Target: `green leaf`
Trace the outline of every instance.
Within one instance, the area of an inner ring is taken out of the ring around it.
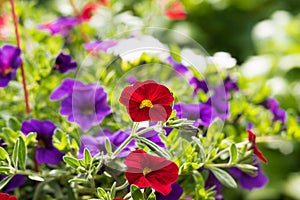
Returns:
[[[53,137],[53,142],[54,146],[60,150],[61,151],[63,151],[69,148],[70,145],[68,141],[68,138],[66,133],[59,129],[55,129]]]
[[[68,156],[64,156],[63,158],[64,162],[70,166],[71,167],[75,169],[77,169],[80,165],[80,163],[76,158]]]
[[[18,137],[18,133],[7,127],[3,127],[5,128],[2,128],[2,130],[4,134],[5,140],[9,145],[13,145],[17,139]]]
[[[11,167],[1,166],[0,169],[0,174],[8,173],[11,169]]]
[[[88,181],[86,179],[80,178],[75,178],[71,179],[67,182],[72,183],[85,183]]]
[[[23,137],[20,136],[18,139],[19,140],[18,155],[20,169],[25,170],[26,168],[27,151],[27,148],[24,140]]]
[[[8,176],[1,180],[0,185],[0,191],[4,188],[7,183],[12,179],[14,175],[8,175]]]
[[[97,190],[97,194],[99,198],[107,199],[107,195],[104,189],[100,187],[98,187]]]
[[[9,156],[9,155],[3,147],[0,147],[0,160],[5,160],[10,157]]]
[[[154,193],[152,193],[148,196],[147,200],[156,200],[156,197]]]
[[[238,154],[237,149],[235,144],[231,144],[230,149],[230,157],[229,164],[231,164],[235,163],[238,159]]]
[[[115,196],[116,192],[116,181],[115,181],[112,186],[110,192],[112,200]]]
[[[209,138],[213,137],[216,133],[220,133],[222,131],[224,123],[221,119],[217,118],[211,123],[211,124],[208,129],[207,133],[207,137]]]
[[[153,142],[143,137],[139,137],[136,139],[144,144],[158,155],[159,155],[168,159],[170,159],[170,157],[168,153],[163,149]]]
[[[216,177],[222,184],[222,185],[232,188],[236,188],[237,186],[237,185],[235,181],[230,174],[223,170],[218,168],[213,167],[209,169],[212,171],[212,172]]]
[[[86,147],[84,150],[84,161],[86,168],[89,164],[91,167],[92,161],[92,157],[88,149]]]
[[[134,200],[144,200],[142,192],[140,190],[137,186],[133,185],[131,185],[130,190],[131,196],[133,199]]]
[[[27,147],[31,142],[36,142],[36,137],[37,133],[33,132],[30,132],[26,137],[25,142]]]
[[[110,155],[112,154],[112,148],[110,140],[107,138],[105,140],[105,147],[109,156]]]
[[[7,122],[7,126],[13,130],[19,130],[21,129],[21,125],[17,118],[13,117],[10,117]]]
[[[12,162],[15,168],[18,169],[18,164],[19,160],[18,156],[19,148],[19,137],[16,141],[16,143],[15,143],[12,155]]]
[[[31,175],[29,176],[28,177],[28,178],[35,181],[44,182],[45,181],[44,178],[41,177],[36,175]]]

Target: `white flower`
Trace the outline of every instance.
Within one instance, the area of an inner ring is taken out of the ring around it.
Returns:
[[[232,68],[232,67],[236,66],[237,61],[236,60],[235,58],[232,58],[230,54],[226,52],[217,52],[212,56],[214,57],[209,57],[212,59],[213,63],[214,64],[220,69]]]

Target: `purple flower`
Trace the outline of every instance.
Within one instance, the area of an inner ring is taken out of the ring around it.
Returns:
[[[116,45],[117,43],[117,41],[111,40],[108,40],[104,41],[96,41],[88,43],[86,43],[85,42],[84,47],[86,50],[99,51],[107,52],[108,49]]]
[[[52,141],[52,137],[56,128],[56,127],[52,122],[48,121],[40,121],[36,119],[30,119],[32,120],[24,121],[22,124],[21,131],[26,135],[30,133],[31,132],[36,132],[37,134],[36,138],[38,142],[37,144],[36,151],[36,159],[39,164],[46,163],[52,165],[56,165],[60,163],[64,154],[54,147]]]
[[[209,126],[212,118],[212,107],[206,104],[190,104],[180,103],[174,105],[174,110],[175,108],[177,117],[181,118],[185,118],[189,120],[195,120],[194,125],[194,126],[198,126],[197,127],[201,125],[204,126]]]
[[[21,51],[20,49],[11,45],[5,45],[1,48],[0,49],[0,87],[5,87],[8,85],[9,81],[15,78],[16,76],[16,72],[19,66],[21,65],[22,61],[21,56],[20,58]]]
[[[240,187],[246,189],[251,190],[255,188],[260,188],[266,185],[268,181],[268,179],[265,174],[261,171],[260,166],[257,162],[257,164],[253,165],[258,168],[255,174],[256,175],[251,175],[245,172],[244,172],[238,168],[234,167],[229,168],[231,175],[239,180]]]
[[[0,139],[0,147],[6,147],[7,145],[3,139],[1,137]]]
[[[228,77],[224,80],[224,84],[225,90],[226,92],[230,92],[231,90],[235,91],[239,91],[239,88],[236,81],[234,80],[229,76],[226,76]]]
[[[79,151],[78,157],[79,159],[83,158],[84,147],[85,148],[87,148],[90,152],[92,156],[94,156],[98,153],[102,152],[103,150],[104,154],[106,152],[105,145],[105,141],[107,137],[110,141],[112,145],[112,149],[113,151],[119,147],[129,136],[131,131],[129,130],[123,131],[125,130],[120,130],[114,133],[108,130],[104,130],[98,134],[98,136],[85,135],[81,137],[81,145]],[[130,153],[133,148],[137,147],[134,140],[132,140],[118,155],[118,157],[125,157]]]
[[[216,192],[215,199],[218,200],[222,200],[223,198],[222,194],[221,192],[223,187],[221,183],[210,170],[207,178],[205,182],[205,188],[208,189],[212,187],[216,187],[214,189]]]
[[[179,184],[175,183],[171,185],[172,189],[170,193],[166,196],[165,196],[158,192],[155,192],[156,198],[156,200],[178,200],[181,196],[183,192],[183,190]]]
[[[130,84],[135,84],[133,83],[137,82],[137,78],[135,76],[129,75],[127,78],[127,82]]]
[[[101,123],[104,118],[112,112],[108,104],[107,99],[107,95],[103,88],[98,86],[97,84],[90,84],[86,85],[79,81],[66,78],[62,83],[55,91],[53,91],[50,97],[51,100],[58,100],[64,98],[61,102],[60,114],[68,117],[68,121],[77,123],[81,128],[83,130],[87,130],[93,126]]]
[[[15,175],[2,189],[1,192],[7,193],[13,191],[17,188],[21,186],[25,183],[26,179],[26,176],[22,175],[17,175],[19,174]],[[1,175],[0,173],[0,181],[6,177],[8,175]]]
[[[65,36],[69,34],[70,29],[72,29],[72,28],[82,22],[81,21],[79,18],[73,17],[60,17],[54,21],[49,23],[39,25],[38,28],[38,29],[43,30],[49,30],[51,34],[52,35],[59,34]]]
[[[57,57],[55,61],[55,64],[53,68],[54,70],[58,70],[62,73],[64,73],[70,70],[74,70],[77,66],[77,65],[76,61],[72,61],[70,55],[65,55],[67,54],[60,53]]]
[[[279,105],[276,99],[272,98],[269,98],[263,102],[262,103],[262,104],[265,108],[270,110],[273,114],[274,115],[273,120],[273,121],[277,121],[277,120],[282,122],[284,124],[286,120],[286,112],[282,109],[279,108]]]
[[[176,71],[181,74],[184,74],[190,70],[186,67],[186,66],[181,63],[175,61],[173,57],[169,56],[166,60],[166,62],[173,66]]]
[[[192,85],[194,85],[194,90],[193,94],[194,96],[197,95],[198,90],[203,90],[206,94],[209,90],[205,80],[199,80],[195,77],[194,77],[190,79],[189,83]]]

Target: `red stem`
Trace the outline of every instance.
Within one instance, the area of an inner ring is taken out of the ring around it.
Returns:
[[[14,0],[10,0],[11,5],[11,9],[14,23],[16,39],[18,48],[22,49],[21,48],[20,41],[20,37],[18,27],[18,20],[15,9],[15,2]],[[24,93],[26,108],[26,113],[29,114],[30,112],[30,108],[28,94],[27,86],[26,81],[25,70],[22,62],[20,67],[21,69],[22,80]]]

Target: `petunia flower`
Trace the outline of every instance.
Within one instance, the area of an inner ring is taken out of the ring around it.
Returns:
[[[68,121],[77,123],[80,126],[82,130],[87,130],[93,126],[101,123],[104,118],[112,112],[108,104],[107,99],[107,94],[104,90],[104,88],[99,86],[95,83],[86,85],[79,81],[67,78],[61,84],[57,89],[53,91],[50,97],[51,100],[56,100],[63,99],[61,102],[60,114],[68,117]]]
[[[108,49],[116,45],[117,43],[117,41],[113,40],[106,40],[102,41],[97,41],[86,43],[85,42],[84,47],[86,50],[93,51],[100,51],[107,52]]]
[[[55,64],[53,68],[54,70],[58,70],[61,72],[59,73],[64,73],[70,70],[74,70],[77,66],[77,62],[71,60],[71,56],[69,55],[65,55],[67,54],[60,53],[57,57],[55,61]]]
[[[173,57],[169,56],[166,60],[166,62],[173,66],[175,70],[176,71],[181,74],[184,74],[190,70],[186,67],[186,66],[181,63],[180,63],[175,60],[174,59]]]
[[[6,147],[7,145],[3,139],[4,138],[0,138],[0,147]]]
[[[127,82],[130,84],[135,84],[133,83],[137,82],[137,78],[135,76],[129,75],[127,78]]]
[[[179,184],[175,183],[171,185],[172,189],[170,193],[169,194],[165,196],[158,192],[155,192],[156,198],[156,200],[178,200],[181,196],[183,192],[183,190]]]
[[[10,15],[6,13],[2,14],[0,14],[0,39],[5,40],[9,37],[9,31],[10,29],[8,25],[9,25],[9,17]]]
[[[174,105],[174,110],[176,110],[176,114],[178,118],[185,118],[189,120],[195,120],[194,124],[193,125],[197,127],[201,125],[204,126],[209,126],[212,119],[212,107],[206,104],[191,104],[179,103]]]
[[[195,77],[192,77],[189,82],[189,84],[194,86],[194,88],[193,95],[196,96],[198,91],[198,90],[202,90],[203,92],[207,93],[209,90],[205,80],[200,80]]]
[[[17,188],[22,186],[25,182],[26,180],[26,176],[17,174],[18,175],[14,175],[12,179],[3,187],[1,191],[6,193],[9,192],[13,191]],[[8,176],[6,175],[4,175],[0,174],[0,181],[6,177]]]
[[[91,19],[90,18],[93,16],[93,12],[95,12],[95,11],[99,6],[99,4],[95,2],[90,2],[85,5],[84,6],[81,13],[80,17],[83,21],[87,21]]]
[[[98,0],[99,3],[105,5],[103,6],[108,6],[109,4],[109,0]]]
[[[224,85],[225,89],[226,92],[235,91],[239,91],[239,85],[238,87],[237,83],[232,77],[228,76],[227,76],[224,81]]]
[[[165,16],[169,18],[169,19],[176,20],[184,20],[187,16],[187,14],[183,5],[181,2],[177,1],[178,2],[173,2],[166,8],[165,12]]]
[[[20,49],[14,46],[10,45],[4,45],[4,46],[0,48],[0,87],[6,87],[10,81],[16,77],[16,73],[19,66],[21,65],[22,61],[21,56],[20,58],[21,51]]]
[[[269,98],[263,102],[262,103],[262,104],[265,108],[270,110],[273,114],[274,115],[273,120],[273,121],[277,121],[277,120],[282,122],[284,124],[286,121],[286,112],[282,109],[279,108],[279,105],[277,100],[273,98]]]
[[[172,191],[171,185],[177,181],[179,169],[177,165],[173,162],[164,158],[148,154],[143,150],[135,150],[129,154],[124,162],[128,166],[125,174],[129,184],[133,184],[141,188],[151,187],[156,191],[166,196]]]
[[[134,83],[133,86],[127,86],[122,92],[119,100],[126,108],[131,118],[134,122],[149,121],[149,120],[156,121],[166,121],[171,114],[172,110],[171,105],[174,100],[174,98],[171,93],[169,89],[163,85],[158,84],[152,80],[146,80],[148,81]]]
[[[267,176],[262,172],[259,164],[257,163],[253,166],[257,167],[257,170],[255,174],[253,175],[247,173],[243,171],[238,168],[234,167],[230,167],[229,170],[229,171],[233,177],[237,178],[241,187],[241,188],[251,190],[257,188],[261,188],[265,186],[267,184],[268,180]],[[254,161],[255,163],[255,160]]]
[[[11,196],[8,194],[4,193],[0,193],[0,200],[18,200],[16,196]]]
[[[36,159],[39,164],[46,163],[51,165],[55,165],[59,164],[62,160],[64,153],[60,152],[57,148],[55,148],[52,142],[52,138],[56,127],[52,122],[45,120],[46,121],[42,121],[35,119],[30,119],[32,120],[24,121],[22,124],[21,130],[23,134],[27,135],[31,132],[36,132],[37,134],[36,138],[38,142],[37,141],[36,154]]]
[[[253,149],[254,153],[259,159],[265,163],[267,163],[267,161],[263,154],[262,153],[256,145],[256,136],[252,131],[248,130],[247,129],[248,135],[248,140],[251,146],[250,145],[250,149]]]
[[[72,28],[82,22],[81,21],[79,18],[75,17],[61,17],[49,23],[42,24],[38,26],[38,29],[43,30],[49,30],[51,34],[52,35],[59,34],[65,36],[69,34],[69,32]]]

